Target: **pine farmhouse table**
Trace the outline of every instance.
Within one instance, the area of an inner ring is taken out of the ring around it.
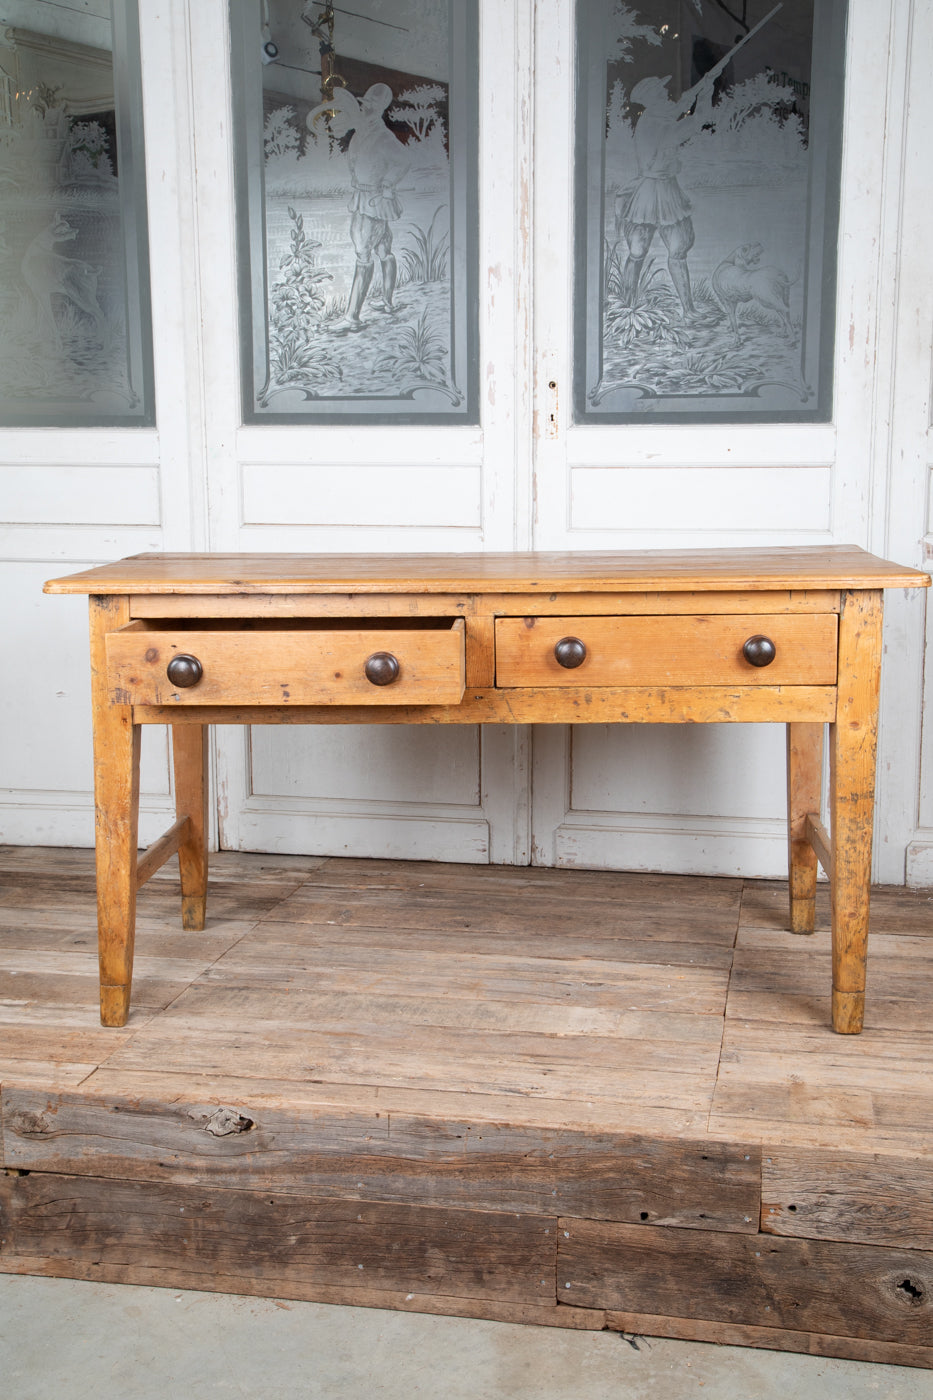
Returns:
[[[781,722],[786,723],[790,926],[798,934],[814,930],[817,862],[830,879],[832,899],[832,1023],[836,1032],[858,1033],[863,1023],[882,621],[883,589],[930,586],[929,576],[845,545],[741,550],[413,555],[143,554],[46,583],[46,593],[89,594],[92,681],[101,1021],[110,1027],[126,1024],[130,1003],[137,889],[174,853],[179,854],[183,926],[204,928],[207,886],[207,725],[266,723],[642,723]],[[156,723],[172,727],[177,822],[145,852],[137,853],[140,725]],[[827,722],[830,758],[829,830],[820,819],[822,753]]]

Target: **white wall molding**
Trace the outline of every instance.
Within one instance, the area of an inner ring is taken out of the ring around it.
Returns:
[[[243,803],[239,823],[239,849],[291,854],[368,857],[386,859],[414,859],[481,864],[490,860],[489,824],[478,810],[459,810],[452,805],[404,804],[276,798],[249,798]]]
[[[787,866],[786,826],[783,821],[738,817],[733,819],[686,815],[613,813],[611,817],[575,812],[570,819],[559,826],[554,837],[558,865],[733,877],[786,878]]]
[[[93,847],[95,825],[93,792],[51,791],[38,793],[35,789],[0,790],[0,845],[14,836],[16,845]],[[140,800],[139,835],[140,845],[145,846],[157,839],[176,818],[173,801],[143,794]]]
[[[918,832],[918,837],[908,845],[906,857],[906,885],[915,888],[933,888],[933,829],[921,828]],[[933,918],[933,909],[931,909],[931,918]]]
[[[931,375],[933,371],[933,292],[927,247],[929,218],[929,148],[933,130],[933,11],[920,0],[893,6],[886,117],[886,159],[883,173],[879,303],[880,334],[876,348],[869,546],[902,563],[929,568],[922,537],[930,478]],[[933,655],[933,633],[925,627],[929,604],[927,594],[914,592],[887,595],[876,811],[874,878],[883,883],[920,882],[923,862],[917,855],[923,827],[933,828],[933,802],[929,796],[933,710],[933,669],[924,659]]]

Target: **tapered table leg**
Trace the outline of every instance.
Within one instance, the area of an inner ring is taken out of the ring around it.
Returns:
[[[188,818],[188,835],[180,844],[178,853],[182,896],[182,921],[184,929],[198,931],[205,927],[208,872],[207,837],[208,815],[208,730],[207,725],[181,723],[172,725],[172,736],[176,809],[177,818]]]
[[[830,728],[830,808],[833,855],[832,890],[832,927],[833,969],[832,1018],[836,1032],[859,1033],[863,1022],[868,932],[878,705],[881,661],[883,596],[880,591],[844,592],[840,617],[837,716]]]
[[[814,933],[815,925],[815,902],[818,864],[816,855],[806,836],[806,818],[809,813],[819,814],[821,805],[822,762],[825,725],[821,723],[787,723],[787,770],[789,909],[791,931],[800,934]]]
[[[105,635],[129,621],[129,601],[123,597],[90,597],[91,660],[94,746],[95,832],[101,1022],[108,1026],[123,1026],[127,1020],[131,995],[136,913],[136,877],[139,788],[140,727],[133,723],[132,706],[111,703],[106,674]]]

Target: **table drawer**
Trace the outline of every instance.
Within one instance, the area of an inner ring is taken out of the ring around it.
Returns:
[[[195,626],[135,622],[106,638],[108,681],[111,697],[119,703],[142,705],[362,705],[458,704],[463,697],[465,683],[463,618],[412,620],[360,623],[291,620],[283,625]]]
[[[676,615],[613,617],[544,617],[498,618],[496,624],[496,684],[501,687],[717,685],[833,685],[836,679],[837,615],[827,614]]]

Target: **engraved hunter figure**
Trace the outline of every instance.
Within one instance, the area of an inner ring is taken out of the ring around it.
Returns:
[[[634,127],[634,144],[639,176],[616,196],[615,216],[617,236],[624,236],[629,252],[623,269],[622,290],[624,304],[635,305],[640,276],[655,235],[659,232],[668,253],[668,269],[687,321],[694,321],[698,316],[693,301],[687,258],[695,240],[690,203],[676,179],[681,167],[680,149],[707,120],[713,87],[712,75],[707,75],[676,103],[667,93],[668,76],[643,78],[633,89],[629,100],[644,107]]]
[[[655,235],[659,231],[668,252],[668,269],[688,324],[700,319],[693,302],[687,258],[695,240],[690,203],[678,182],[681,149],[712,117],[712,100],[715,81],[734,58],[783,7],[780,2],[676,102],[666,91],[672,76],[643,78],[631,91],[630,101],[644,108],[635,124],[633,138],[638,169],[637,178],[616,196],[615,217],[617,235],[624,236],[629,252],[623,271],[622,286],[623,302],[630,307],[635,304],[641,272]]]
[[[355,254],[355,267],[345,315],[332,328],[338,334],[363,330],[360,314],[373,278],[375,256],[380,260],[382,278],[381,295],[370,301],[372,309],[394,315],[394,295],[397,278],[397,263],[393,252],[390,222],[398,219],[402,212],[395,187],[410,167],[404,145],[387,127],[382,117],[394,97],[390,88],[382,82],[371,86],[359,101],[345,88],[335,87],[332,99],[314,108],[307,117],[308,128],[316,138],[315,123],[327,113],[331,133],[339,138],[353,132],[347,150],[353,192],[348,205],[350,213],[350,236]]]

